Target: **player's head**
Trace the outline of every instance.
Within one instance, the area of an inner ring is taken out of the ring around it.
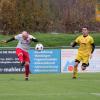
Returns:
[[[88,29],[88,27],[83,27],[82,30],[83,36],[87,36],[89,32]]]
[[[23,31],[22,34],[23,39],[26,40],[28,37],[29,33],[27,31]]]

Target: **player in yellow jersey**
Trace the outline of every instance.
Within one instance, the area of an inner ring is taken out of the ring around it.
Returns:
[[[78,44],[79,45],[78,52],[77,56],[76,56],[74,68],[73,72],[73,76],[71,77],[76,78],[77,78],[77,74],[78,70],[77,71],[79,63],[82,62],[81,69],[82,67],[82,71],[83,70],[87,69],[85,68],[89,66],[89,59],[93,58],[92,57],[92,54],[95,48],[95,46],[93,36],[92,38],[89,34],[88,28],[87,27],[83,27],[82,30],[82,35],[78,36],[74,42],[72,43],[71,44],[72,47],[74,47]]]

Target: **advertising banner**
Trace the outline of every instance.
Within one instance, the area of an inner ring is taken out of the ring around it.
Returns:
[[[77,49],[62,49],[61,52],[61,72],[63,73],[72,72],[73,71],[74,61],[75,58],[77,53]],[[93,56],[91,60],[90,58],[89,67],[86,67],[88,68],[84,71],[81,70],[81,63],[79,64],[78,71],[81,72],[100,72],[100,49],[96,49],[93,54]]]
[[[24,72],[24,68],[20,66],[18,59],[16,55],[16,53],[14,49],[9,49],[11,50],[7,49],[9,50],[5,49],[0,49],[0,73],[23,73]]]
[[[32,72],[33,74],[36,73],[59,73],[60,71],[60,49],[48,49],[41,51],[31,50],[29,51],[31,60],[30,67],[31,74]]]
[[[73,70],[74,62],[75,57],[76,59],[77,49],[61,49],[63,50],[57,49],[46,49],[42,51],[37,51],[33,49],[31,49],[30,51],[29,49],[30,59],[30,72],[34,74],[37,73],[58,73],[62,72],[63,73],[72,72]],[[21,67],[19,63],[18,59],[16,55],[15,49],[0,49],[0,73],[23,73],[25,71],[24,67]],[[100,49],[95,49],[95,51],[94,51],[92,59],[90,59],[89,66],[85,71],[83,71],[81,69],[81,63],[79,64],[78,71],[81,72],[100,72]]]

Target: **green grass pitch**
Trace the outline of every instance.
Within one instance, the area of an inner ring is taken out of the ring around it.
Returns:
[[[29,81],[25,81],[24,79],[24,75],[22,74],[0,74],[0,100],[100,100],[100,73],[83,73],[79,74],[79,78],[77,79],[73,79],[71,78],[71,74],[67,73],[69,74],[36,74],[30,75],[30,79]]]

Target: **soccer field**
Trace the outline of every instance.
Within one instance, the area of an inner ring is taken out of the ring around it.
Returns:
[[[77,79],[73,79],[71,78],[71,74],[39,74],[31,75],[29,81],[25,81],[24,78],[23,74],[1,74],[0,77],[0,100],[99,100],[100,98],[100,73],[87,73],[89,74],[84,73],[83,74],[79,74],[79,78]]]

